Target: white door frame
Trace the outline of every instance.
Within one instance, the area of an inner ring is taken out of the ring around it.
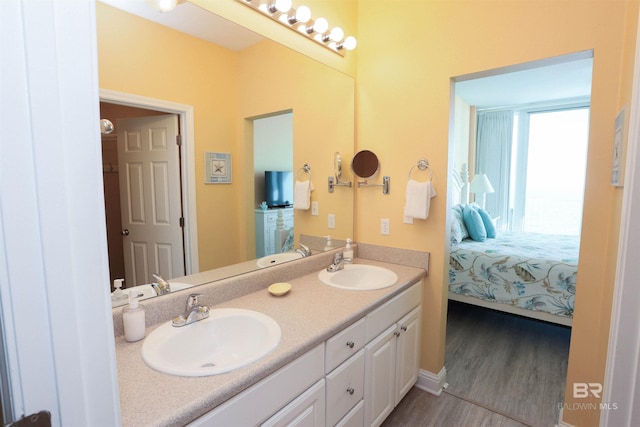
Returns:
[[[52,426],[117,426],[121,424],[111,303],[109,299],[109,277],[100,150],[95,0],[56,1],[2,0],[0,4],[0,76],[0,122],[0,311],[5,334],[4,347],[8,373],[12,397],[11,407],[14,419],[43,410],[52,412]]]
[[[640,390],[638,383],[640,375],[640,291],[639,283],[640,265],[637,261],[640,257],[640,226],[637,221],[637,213],[640,209],[640,174],[636,170],[640,163],[640,28],[636,37],[636,46],[632,92],[629,115],[629,127],[627,147],[622,208],[620,224],[618,254],[609,340],[603,399],[603,403],[612,408],[615,404],[616,410],[601,409],[600,425],[605,426],[625,426],[638,425],[640,421]]]
[[[195,167],[194,111],[193,106],[105,89],[99,89],[100,101],[133,107],[155,110],[178,115],[180,119],[180,131],[183,143],[181,149],[181,170],[183,214],[185,219],[184,236],[185,258],[185,276],[199,272],[197,229],[196,194]]]

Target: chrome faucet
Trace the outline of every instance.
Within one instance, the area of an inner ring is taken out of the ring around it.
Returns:
[[[171,291],[169,282],[167,281],[161,276],[157,274],[152,274],[153,278],[154,276],[155,282],[150,283],[153,289],[154,289],[157,295],[162,295],[170,293]]]
[[[205,319],[209,317],[209,307],[199,304],[199,297],[203,296],[199,294],[191,294],[187,297],[185,313],[172,319],[172,325],[175,327],[181,327]]]
[[[326,270],[329,272],[336,272],[343,269],[345,264],[347,263],[351,263],[352,262],[352,258],[346,258],[344,257],[342,252],[337,252],[339,253],[334,254],[333,262]]]
[[[305,245],[301,243],[300,244],[300,248],[296,249],[296,252],[302,255],[302,257],[306,257],[311,255],[311,252],[309,248]]]

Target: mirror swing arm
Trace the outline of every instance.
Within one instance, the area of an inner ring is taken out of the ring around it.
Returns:
[[[334,164],[335,182],[333,176],[328,176],[328,192],[333,194],[335,186],[352,188],[352,181],[340,181],[342,173],[342,163],[341,156],[339,152],[335,152],[334,157]]]
[[[358,188],[365,187],[382,187],[383,189],[383,194],[388,195],[390,191],[390,176],[383,176],[383,180],[382,184],[369,184],[367,180],[362,181],[358,181],[357,184]]]

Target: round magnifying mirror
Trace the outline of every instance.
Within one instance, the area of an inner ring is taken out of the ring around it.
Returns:
[[[339,152],[335,152],[334,159],[334,169],[335,173],[336,181],[339,181],[340,178],[342,173],[342,164],[341,157]]]
[[[376,154],[371,151],[367,150],[362,150],[355,154],[351,164],[351,168],[354,174],[360,178],[365,179],[371,178],[378,172],[379,168],[379,162]]]

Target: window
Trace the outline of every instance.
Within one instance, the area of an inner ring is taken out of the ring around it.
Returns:
[[[518,111],[517,129],[518,137],[514,139],[512,166],[510,207],[513,214],[510,223],[511,229],[549,234],[565,234],[580,235],[585,180],[589,119],[589,107],[583,105],[570,108]]]

